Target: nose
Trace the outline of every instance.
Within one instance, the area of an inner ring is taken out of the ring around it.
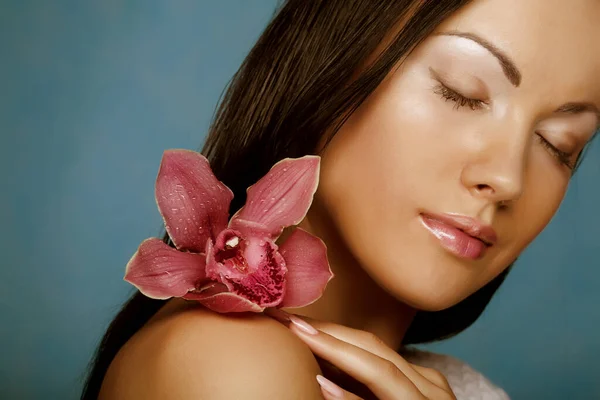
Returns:
[[[461,178],[462,184],[470,191],[472,195],[486,200],[491,203],[502,205],[515,201],[523,195],[526,157],[526,140],[518,139],[509,140],[506,135],[503,142],[490,143],[485,149],[481,149],[473,155],[471,160],[466,163],[462,171]]]

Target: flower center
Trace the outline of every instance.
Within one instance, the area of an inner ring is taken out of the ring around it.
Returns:
[[[248,264],[243,255],[244,242],[237,236],[233,235],[225,240],[225,245],[215,256],[216,261],[227,267],[235,269],[242,273],[247,273],[249,269]]]
[[[237,247],[240,241],[239,237],[235,236],[226,241],[226,248],[232,248]]]
[[[262,307],[270,307],[278,305],[282,300],[285,293],[285,276],[287,272],[286,264],[276,245],[269,238],[252,236],[246,237],[239,232],[232,229],[228,229],[221,232],[216,239],[208,258],[207,269],[207,277],[212,281],[225,284],[230,292]]]

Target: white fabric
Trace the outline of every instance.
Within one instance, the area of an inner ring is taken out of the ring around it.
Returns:
[[[467,364],[455,358],[445,355],[412,349],[402,353],[403,357],[414,364],[435,369],[444,374],[455,395],[458,400],[509,400],[508,395],[500,388],[496,386],[481,374],[472,368]]]

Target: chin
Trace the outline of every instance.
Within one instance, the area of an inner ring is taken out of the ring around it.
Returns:
[[[427,294],[417,293],[404,293],[402,297],[398,297],[399,300],[417,310],[433,312],[447,309],[457,304],[465,298],[466,296],[461,297],[456,295],[456,293],[437,294],[433,291]]]
[[[410,257],[404,257],[400,263],[397,259],[393,262],[391,256],[389,260],[379,257],[372,262],[363,265],[371,277],[387,292],[401,302],[421,311],[439,311],[452,307],[466,298],[478,289],[478,276],[473,276],[471,271],[462,264],[448,260],[443,256],[429,252],[423,257],[418,257],[418,252]]]
[[[412,288],[407,288],[398,293],[395,297],[400,301],[419,311],[427,311],[431,312],[436,311],[440,311],[451,307],[457,304],[468,296],[457,292],[450,292],[447,290],[436,288],[429,284],[430,288],[418,291],[416,291]]]

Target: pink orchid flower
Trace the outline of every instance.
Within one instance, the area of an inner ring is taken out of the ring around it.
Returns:
[[[186,150],[169,150],[164,153],[156,182],[155,193],[158,207],[165,222],[166,229],[176,248],[172,248],[157,238],[150,238],[143,241],[127,265],[124,279],[134,285],[146,296],[157,299],[179,297],[197,301],[216,312],[260,312],[269,307],[301,307],[316,301],[322,294],[333,274],[328,263],[325,244],[317,237],[299,228],[295,229],[280,247],[275,242],[286,227],[296,225],[304,218],[310,206],[318,184],[320,157],[308,156],[296,159],[285,159],[275,164],[267,174],[247,190],[247,203],[228,221],[228,212],[233,192],[215,177],[206,158],[197,152]]]

